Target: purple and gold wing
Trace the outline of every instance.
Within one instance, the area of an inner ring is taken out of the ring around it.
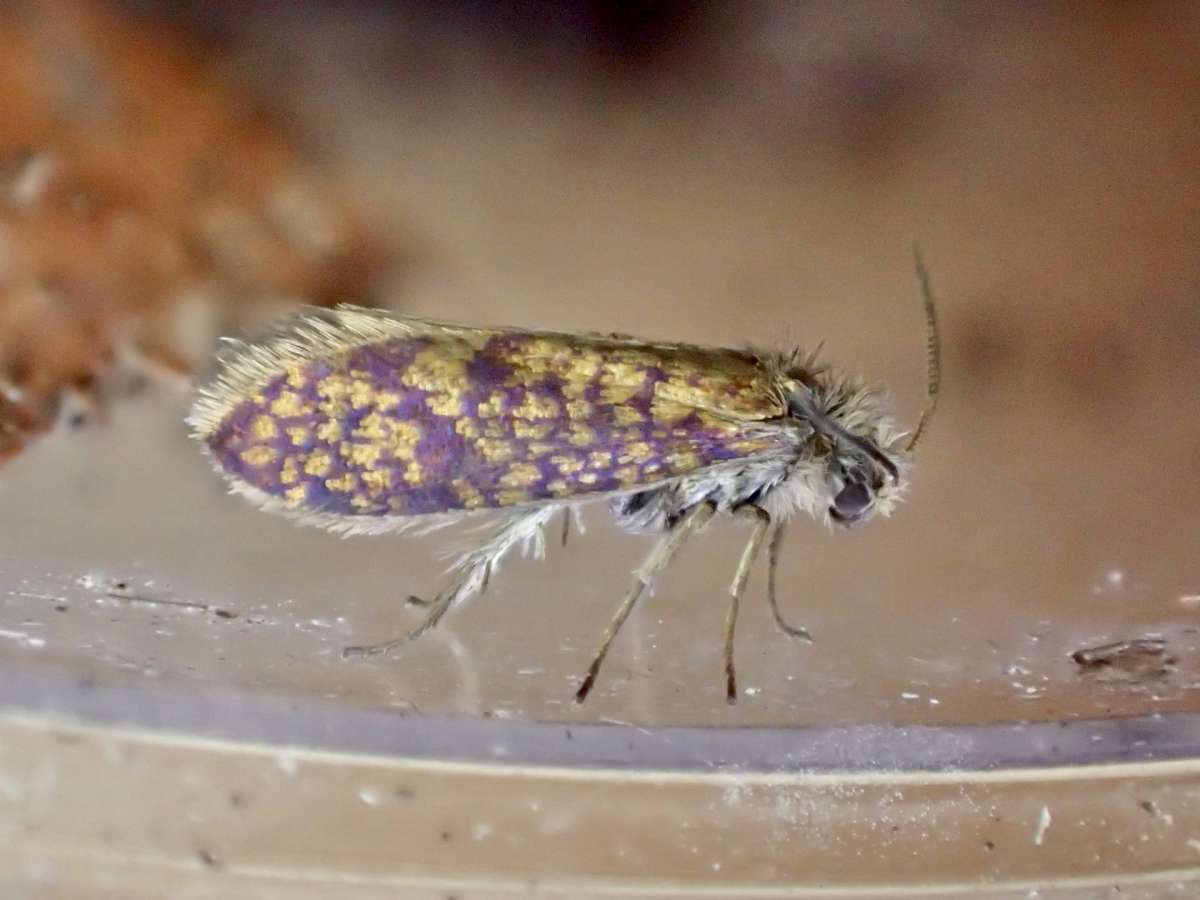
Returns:
[[[346,307],[299,316],[262,343],[237,344],[222,357],[217,378],[201,392],[189,421],[235,489],[269,505],[330,526],[343,517],[397,518],[579,499],[651,485],[728,461],[785,452],[781,430],[761,426],[785,412],[754,356],[733,351],[590,336],[463,328]]]

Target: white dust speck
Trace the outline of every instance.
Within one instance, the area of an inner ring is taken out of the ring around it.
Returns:
[[[748,696],[752,697],[758,695],[761,691],[761,687],[748,687],[744,689],[743,693]]]
[[[1043,804],[1039,817],[1033,839],[1033,843],[1038,846],[1042,845],[1046,831],[1050,825],[1052,820],[1051,814],[1047,806]]]
[[[935,706],[940,705],[941,701],[937,698],[931,697],[927,699],[931,706]]]
[[[1198,853],[1200,853],[1200,839],[1190,838],[1186,840],[1186,845]]]
[[[477,841],[481,841],[485,840],[491,836],[493,832],[493,828],[488,822],[477,822],[472,829],[472,837]]]
[[[737,806],[745,800],[748,796],[747,790],[743,785],[736,783],[732,783],[725,788],[722,797],[722,802],[728,806]]]
[[[376,787],[362,787],[358,792],[359,799],[365,804],[369,806],[378,806],[382,804],[384,799],[383,793]]]
[[[26,632],[4,629],[0,629],[0,638],[7,638],[21,643],[26,646],[36,648],[41,648],[46,645],[46,641],[44,637],[30,635]]]
[[[298,771],[298,764],[295,758],[289,755],[281,755],[276,758],[276,765],[284,774],[290,777],[294,777]]]
[[[902,692],[900,695],[901,698],[907,700],[915,700],[920,699],[920,695],[918,693],[908,692]]]
[[[1180,605],[1189,610],[1195,610],[1200,609],[1200,594],[1188,594],[1180,596],[1178,601]]]

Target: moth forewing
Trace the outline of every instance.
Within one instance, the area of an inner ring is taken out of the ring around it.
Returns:
[[[223,356],[217,377],[201,391],[190,419],[196,435],[206,444],[220,471],[255,499],[323,526],[374,530],[414,517],[576,500],[659,483],[726,462],[785,454],[789,449],[785,434],[755,425],[781,415],[754,360],[745,354],[682,345],[614,343],[586,336],[464,328],[352,309],[297,316],[265,341],[231,346]],[[720,399],[720,416],[701,407],[713,397]]]
[[[433,627],[453,604],[482,591],[502,559],[514,548],[544,551],[543,529],[557,512],[569,515],[583,503],[606,499],[618,521],[630,530],[664,532],[612,621],[576,697],[586,698],[611,643],[636,600],[688,538],[716,514],[747,515],[754,526],[730,588],[725,653],[728,699],[736,699],[732,632],[749,570],[772,524],[772,607],[782,626],[773,595],[779,528],[796,510],[846,525],[889,510],[899,493],[908,455],[878,393],[821,366],[798,352],[771,354],[598,335],[469,327],[349,307],[301,311],[255,342],[230,342],[218,357],[216,376],[200,389],[188,422],[231,488],[267,510],[346,535],[436,527],[491,513],[491,533],[455,561],[445,587],[430,603],[424,621],[403,638],[347,651],[349,655],[378,655]]]

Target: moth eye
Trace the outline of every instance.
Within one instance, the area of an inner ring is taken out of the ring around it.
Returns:
[[[860,516],[870,505],[872,501],[872,496],[866,485],[860,482],[850,482],[834,498],[831,514],[837,521],[852,521]]]

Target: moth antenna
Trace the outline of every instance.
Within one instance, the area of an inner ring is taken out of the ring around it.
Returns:
[[[936,409],[940,390],[941,372],[941,353],[940,336],[934,298],[929,274],[924,262],[919,245],[914,242],[913,248],[916,270],[921,290],[926,329],[926,401],[917,425],[905,448],[906,452],[912,452],[919,443],[931,420]]]

